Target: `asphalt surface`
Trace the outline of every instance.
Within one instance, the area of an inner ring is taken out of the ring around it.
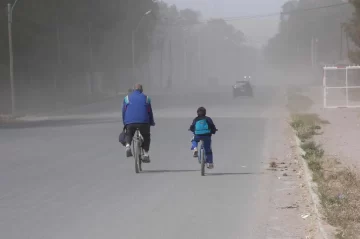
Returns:
[[[119,107],[117,100],[86,107],[80,115],[88,114],[89,118],[61,119],[8,125],[0,127],[0,238],[23,239],[57,239],[152,238],[157,239],[164,238],[265,238],[259,216],[265,218],[265,212],[259,211],[259,201],[260,193],[266,191],[264,164],[269,135],[273,127],[274,118],[267,118],[264,114],[275,104],[278,97],[275,89],[258,89],[254,99],[231,99],[231,94],[215,93],[174,98],[164,97],[153,97],[156,125],[152,130],[151,156],[152,164],[144,165],[142,174],[135,174],[134,159],[125,158],[124,148],[117,141],[122,122],[117,118]],[[213,145],[215,169],[208,171],[205,177],[200,176],[200,167],[196,159],[192,158],[190,147],[191,134],[187,130],[195,115],[196,109],[200,104],[208,108],[208,115],[212,117],[219,131],[213,138]],[[104,116],[91,120],[91,115]]]

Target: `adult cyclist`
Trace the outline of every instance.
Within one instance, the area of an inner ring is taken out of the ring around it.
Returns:
[[[145,163],[150,163],[149,148],[150,150],[150,126],[155,126],[155,123],[150,98],[143,93],[143,88],[141,84],[136,84],[133,91],[124,98],[122,110],[122,115],[124,127],[126,130],[126,157],[132,157],[131,147],[132,140],[136,130],[139,129],[140,132],[144,139],[142,146],[144,150],[144,156],[141,160]]]

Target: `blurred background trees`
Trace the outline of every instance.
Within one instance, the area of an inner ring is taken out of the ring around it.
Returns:
[[[334,64],[347,58],[347,48],[343,26],[350,18],[353,11],[353,7],[345,1],[341,0],[321,0],[317,1],[305,0],[290,0],[284,4],[281,10],[282,14],[280,16],[279,32],[270,40],[264,50],[265,56],[271,64],[284,65],[306,65],[311,64],[312,53],[317,63],[323,62],[329,64]]]
[[[202,19],[201,13],[191,9],[178,9],[161,1],[145,0],[80,0],[76,1],[44,0],[23,1],[18,0],[14,9],[12,21],[14,60],[16,108],[19,112],[52,110],[67,105],[79,104],[101,99],[125,91],[136,82],[142,82],[148,90],[166,89],[171,81],[172,87],[184,87],[189,83],[208,84],[208,78],[217,77],[222,81],[234,81],[242,66],[246,68],[241,62],[250,60],[252,55],[257,54],[256,50],[246,45],[246,39],[242,31],[237,31],[223,19],[212,19],[206,22]],[[13,0],[0,0],[0,35],[0,112],[9,112],[10,106],[9,53],[8,33],[6,7],[9,2],[13,4]],[[132,33],[138,25],[138,29],[134,35],[134,70],[133,67]],[[151,10],[150,14],[144,14]]]

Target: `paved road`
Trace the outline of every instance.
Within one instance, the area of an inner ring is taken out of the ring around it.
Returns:
[[[0,226],[1,238],[22,239],[55,239],[152,238],[157,239],[182,238],[264,238],[265,229],[261,217],[265,220],[266,211],[260,211],[267,206],[258,198],[267,197],[266,184],[267,179],[263,162],[267,160],[268,138],[275,121],[268,119],[264,116],[276,98],[273,91],[265,91],[254,100],[234,101],[224,95],[212,95],[211,101],[212,107],[205,105],[220,131],[213,138],[215,168],[205,177],[201,177],[197,161],[191,157],[189,149],[191,136],[187,130],[197,106],[203,102],[194,96],[181,103],[171,102],[171,107],[158,110],[156,114],[157,125],[153,130],[151,151],[152,163],[144,166],[144,173],[135,174],[133,160],[124,158],[124,149],[119,146],[117,139],[120,127],[119,122],[108,120],[86,122],[82,120],[56,121],[36,125],[28,124],[25,128],[13,126],[7,129],[0,129]]]

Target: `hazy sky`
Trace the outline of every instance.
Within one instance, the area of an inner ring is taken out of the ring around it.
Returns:
[[[221,17],[228,18],[271,13],[280,12],[282,4],[287,0],[166,0],[164,1],[170,4],[175,4],[179,9],[190,8],[200,11],[205,18],[214,17]],[[279,15],[274,17],[270,17],[253,19],[241,19],[228,21],[237,28],[241,30],[252,40],[258,45],[266,43],[267,39],[276,33],[278,27]]]

